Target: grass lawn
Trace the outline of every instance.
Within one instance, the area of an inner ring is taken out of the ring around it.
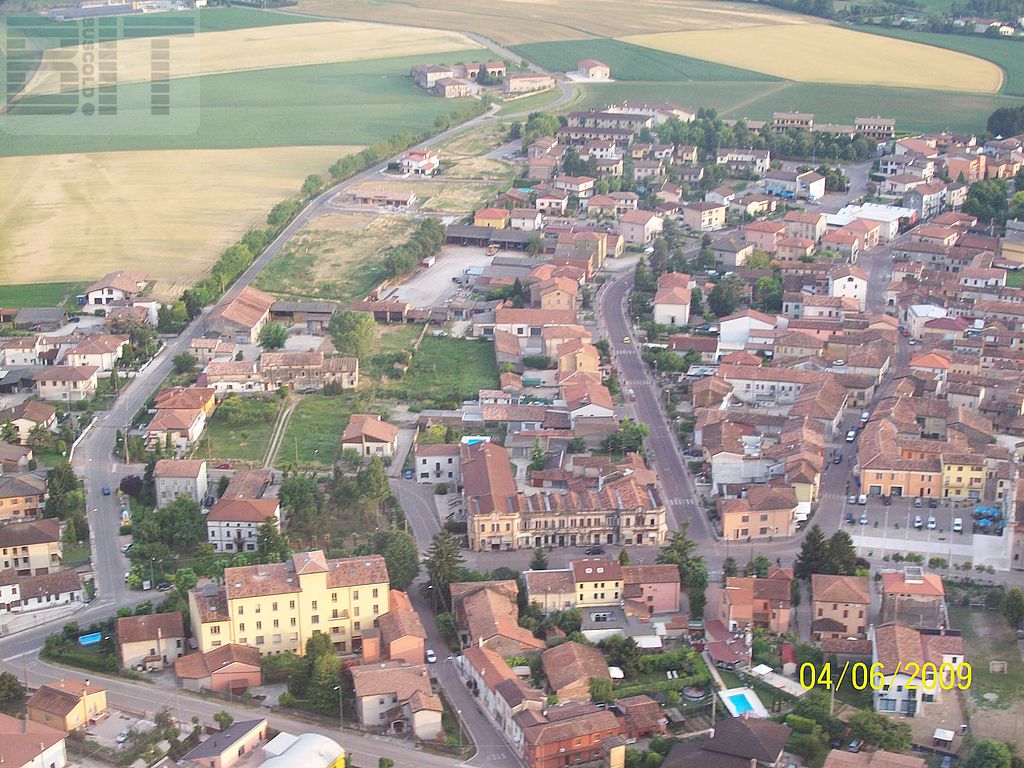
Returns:
[[[144,83],[120,86],[117,91],[117,113],[97,122],[81,115],[30,115],[40,102],[38,97],[21,100],[0,121],[0,156],[123,150],[228,148],[354,144],[366,145],[405,129],[417,134],[432,128],[435,118],[463,107],[469,99],[443,100],[415,87],[408,76],[411,66],[422,62],[423,56],[407,57],[247,71],[171,80],[170,115],[156,118],[151,114],[151,85]],[[478,50],[430,55],[430,61],[443,62],[480,58]]]
[[[331,466],[340,454],[340,437],[354,409],[354,397],[349,395],[329,396],[315,394],[301,397],[288,423],[276,462],[280,466],[294,462],[301,466],[317,465]]]
[[[87,284],[83,282],[60,282],[58,283],[40,283],[21,285],[0,285],[0,306],[9,307],[43,307],[64,305],[69,303],[77,309],[76,296],[82,292]]]
[[[950,603],[949,608],[951,626],[961,630],[965,645],[965,655],[972,668],[972,677],[970,691],[979,707],[989,706],[1004,707],[1013,701],[1024,698],[1024,667],[1013,631],[1000,613],[979,609],[971,609]],[[992,659],[1008,662],[1007,674],[993,674],[989,672],[989,663]],[[987,693],[995,693],[998,697],[997,702],[989,703],[982,697]]]
[[[474,339],[437,338],[427,335],[414,356],[410,369],[403,380],[410,398],[425,402],[450,393],[458,393],[459,399],[475,396],[480,389],[497,387],[498,375],[492,343]]]
[[[513,50],[548,70],[563,72],[576,70],[579,61],[588,58],[597,59],[611,67],[612,79],[636,81],[732,81],[736,80],[761,81],[775,79],[757,72],[650,49],[617,40],[605,38],[572,40],[515,46]]]
[[[666,101],[685,104],[690,108],[715,107],[721,117],[735,118],[770,119],[781,103],[793,110],[814,112],[817,121],[838,123],[849,122],[857,115],[876,114],[896,118],[899,133],[943,129],[964,132],[983,130],[988,115],[998,107],[1024,105],[1024,99],[998,94],[945,93],[920,89],[802,83],[778,81],[774,82],[615,83],[588,86],[586,99],[576,108],[585,109],[620,102],[625,99]]]
[[[1008,287],[1024,287],[1024,269],[1007,270],[1006,282]]]
[[[216,411],[206,426],[205,431],[193,450],[193,457],[214,461],[221,460],[237,461],[253,466],[261,466],[274,425],[274,421],[239,424],[230,424]]]
[[[65,544],[63,548],[63,564],[66,566],[88,562],[91,558],[91,551],[89,541],[85,541],[70,545]]]
[[[865,26],[857,28],[864,32],[916,42],[965,53],[993,62],[1003,69],[1005,76],[1002,92],[1009,95],[1024,96],[1024,45],[1015,40],[1009,40],[976,35],[964,35],[921,32],[876,26]],[[945,7],[948,12],[948,2]]]
[[[504,102],[498,114],[502,116],[513,114],[527,113],[543,109],[556,100],[562,95],[560,89],[555,88],[536,94],[522,97]],[[570,109],[573,104],[582,97],[583,85],[579,85],[574,88],[574,98],[560,109]]]

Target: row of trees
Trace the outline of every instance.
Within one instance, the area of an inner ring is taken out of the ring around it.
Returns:
[[[445,234],[444,228],[436,218],[426,217],[420,223],[416,230],[406,242],[391,248],[383,260],[384,270],[388,278],[395,278],[403,276],[413,271],[418,267],[422,260],[438,254],[444,242]]]

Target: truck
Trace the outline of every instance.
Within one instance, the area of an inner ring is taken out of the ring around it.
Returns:
[[[422,259],[421,263],[421,267],[428,268],[434,265],[436,261],[436,257],[432,255],[426,257]]]
[[[487,247],[485,252],[485,256],[492,257],[498,252],[499,248],[497,245],[487,245]]]

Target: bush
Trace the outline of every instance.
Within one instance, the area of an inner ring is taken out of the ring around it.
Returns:
[[[541,370],[546,369],[550,366],[551,362],[547,356],[541,355],[528,355],[523,357],[523,363],[526,368],[537,369]]]

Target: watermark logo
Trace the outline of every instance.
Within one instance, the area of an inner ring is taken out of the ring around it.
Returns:
[[[0,134],[52,136],[116,136],[189,135],[195,133],[199,122],[199,53],[198,16],[193,12],[138,14],[137,6],[68,8],[68,19],[55,19],[31,15],[6,16],[0,46],[0,73],[4,89],[4,102],[0,107]],[[125,10],[127,15],[106,15]]]

